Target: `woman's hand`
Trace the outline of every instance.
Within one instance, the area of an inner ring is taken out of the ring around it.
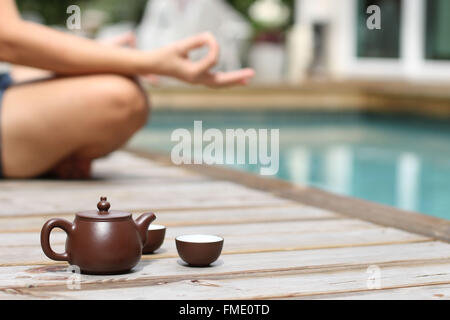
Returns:
[[[221,87],[239,85],[246,85],[254,75],[253,69],[245,69],[229,72],[212,72],[211,69],[217,64],[219,55],[219,46],[213,35],[209,33],[204,33],[177,42],[160,49],[152,52],[153,56],[157,62],[153,67],[153,73],[169,76],[194,84],[200,84],[212,87]],[[189,59],[189,52],[195,49],[201,48],[206,46],[209,48],[208,54],[202,59],[198,61],[193,61]]]

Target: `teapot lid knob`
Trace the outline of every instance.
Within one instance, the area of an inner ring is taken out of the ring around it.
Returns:
[[[100,202],[98,202],[97,207],[99,211],[100,214],[108,214],[108,211],[110,207],[110,203],[108,202],[106,197],[101,197],[100,200]]]

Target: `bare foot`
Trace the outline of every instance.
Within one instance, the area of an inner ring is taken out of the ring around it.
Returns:
[[[82,180],[91,178],[91,168],[92,160],[82,159],[69,158],[61,162],[48,172],[45,176],[52,178],[58,179],[71,180]]]

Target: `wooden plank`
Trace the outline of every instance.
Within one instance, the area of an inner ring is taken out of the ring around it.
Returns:
[[[235,253],[238,248],[255,251],[262,250],[269,250],[263,243],[272,243],[270,251],[277,250],[283,250],[284,246],[291,248],[302,247],[297,241],[302,241],[302,236],[313,233],[313,240],[323,245],[328,244],[332,246],[345,242],[346,237],[345,232],[373,229],[378,229],[378,226],[358,220],[332,220],[287,222],[232,225],[220,225],[173,227],[167,229],[166,236],[166,244],[171,242],[177,236],[183,234],[219,234],[226,238],[226,247],[234,243],[231,238],[241,236],[248,237],[258,235],[258,239],[253,242],[249,239],[238,240],[244,244],[237,243],[228,249]],[[40,249],[40,234],[36,232],[26,232],[22,233],[6,233],[0,234],[0,255],[9,263],[33,263],[46,261]],[[422,241],[426,238],[397,232],[397,239],[395,233],[381,241],[387,242]],[[56,230],[51,235],[51,242],[55,250],[63,251],[66,236],[64,232]],[[385,236],[381,230],[380,233],[367,237],[363,243],[373,243],[380,242],[380,238]],[[361,245],[360,236],[357,234],[347,239],[347,244]],[[329,236],[320,240],[320,234],[327,233],[339,233],[337,241],[335,238],[332,243]],[[292,235],[285,244],[281,240],[288,234]],[[173,246],[172,251],[167,253],[171,256],[176,256]]]
[[[282,198],[288,199],[312,206],[320,208],[383,225],[398,228],[407,231],[417,233],[444,241],[450,242],[450,221],[414,212],[409,212],[383,205],[349,197],[341,196],[313,188],[299,186],[289,182],[273,178],[269,179],[253,174],[226,168],[219,166],[195,165],[181,165],[182,168],[220,180],[231,181],[252,188],[269,192]],[[145,158],[165,164],[170,165],[170,159],[164,155],[152,153],[145,151],[128,149],[128,151]]]
[[[76,182],[70,181],[35,180],[31,181],[10,180],[2,181],[0,216],[6,216],[10,217],[22,215],[59,213],[64,214],[93,208],[100,195],[108,195],[114,208],[119,210],[147,208],[151,207],[155,209],[170,209],[188,207],[210,207],[280,205],[286,205],[292,202],[272,196],[267,193],[247,188],[235,183],[207,180],[203,175],[196,175],[186,170],[172,166],[162,166],[152,161],[121,152],[113,154],[109,159],[96,162],[95,173],[101,175],[102,169],[106,176],[87,182],[81,181]],[[71,209],[67,208],[65,203],[71,203]],[[46,197],[50,193],[53,197]]]
[[[116,151],[107,157],[93,162],[93,179],[88,181],[88,185],[95,186],[102,186],[106,184],[134,185],[147,183],[152,184],[156,184],[163,182],[167,184],[179,182],[200,181],[204,181],[211,180],[206,177],[181,168],[170,165],[163,165],[153,161],[132,155],[131,153],[120,151]],[[85,187],[87,183],[83,180],[68,181],[48,179],[36,179],[32,180],[1,180],[2,189],[12,191],[19,189],[36,191],[39,187],[56,188],[60,187],[77,189]]]
[[[285,205],[292,204],[290,200],[281,199],[266,193],[245,188],[233,183],[221,182],[204,182],[202,183],[183,183],[174,185],[142,186],[126,186],[106,185],[101,188],[87,184],[84,188],[68,190],[61,186],[57,189],[45,189],[41,193],[34,190],[15,190],[13,198],[11,191],[1,191],[2,205],[0,209],[0,216],[13,216],[56,213],[63,214],[85,210],[90,210],[94,209],[100,195],[107,195],[111,201],[112,209],[121,210],[145,208],[164,209],[170,209],[182,207],[199,207],[248,206],[252,205],[263,206]],[[70,202],[70,209],[66,206]],[[42,195],[51,194],[51,197]]]
[[[446,292],[450,294],[450,263],[438,265],[403,266],[383,267],[380,271],[380,283],[381,289],[373,289],[367,285],[372,283],[367,272],[367,268],[360,268],[349,271],[330,272],[315,274],[292,274],[274,276],[270,274],[253,277],[239,277],[227,279],[204,279],[184,280],[169,282],[162,282],[148,286],[121,288],[112,288],[104,289],[100,287],[93,290],[80,290],[48,291],[44,292],[50,297],[54,297],[70,299],[78,298],[85,299],[221,299],[270,299],[282,297],[302,297],[306,296],[319,298],[328,293],[354,293],[379,294],[387,289],[407,287],[412,287],[417,290],[417,286],[436,284],[444,284],[448,287]]]
[[[43,295],[37,294],[37,295],[30,293],[24,292],[21,290],[10,289],[6,289],[4,290],[0,290],[0,300],[35,300],[48,298],[48,294]]]
[[[320,230],[315,227],[316,231],[310,232],[267,234],[232,234],[226,236],[223,250],[223,254],[231,254],[301,250],[351,247],[420,242],[431,241],[422,236],[388,228],[355,229],[350,231],[340,230]],[[45,257],[40,247],[38,234],[26,234],[19,242],[17,236],[7,240],[8,244],[0,245],[0,255],[3,261],[0,266],[47,264],[59,264]],[[185,233],[181,227],[168,233],[165,242],[162,247],[156,254],[143,256],[144,260],[151,259],[174,258],[178,256],[175,246],[174,236]],[[64,251],[65,233],[55,233],[52,237],[52,247],[59,252]]]
[[[166,239],[174,239],[176,236],[184,234],[217,234],[227,238],[234,236],[245,236],[258,235],[270,237],[289,234],[300,235],[300,234],[326,232],[348,232],[352,231],[379,228],[377,225],[354,219],[342,219],[338,220],[300,221],[263,223],[238,224],[238,225],[231,224],[219,225],[171,227],[166,230]],[[23,233],[4,233],[0,234],[0,247],[14,247],[38,245],[40,240],[40,232],[25,232]],[[55,230],[52,234],[57,243],[62,243],[66,236],[64,232]]]
[[[79,197],[89,192],[96,191],[102,187],[106,188],[105,192],[121,190],[127,194],[142,190],[145,192],[158,195],[165,195],[173,198],[175,195],[192,195],[193,193],[202,192],[207,195],[213,195],[222,198],[242,194],[250,196],[270,196],[270,194],[242,186],[231,182],[221,181],[199,181],[194,183],[190,181],[186,182],[183,181],[177,184],[162,185],[158,183],[151,183],[151,180],[147,180],[146,185],[129,185],[130,190],[123,190],[123,187],[107,180],[102,183],[80,183],[77,185],[70,183],[62,183],[50,184],[49,182],[41,181],[35,182],[34,186],[30,188],[6,188],[2,186],[1,196],[6,196],[12,192],[16,195],[28,195],[37,198],[47,192],[54,192],[56,196],[68,191],[73,192],[75,197]],[[47,188],[45,190],[35,190],[39,186]]]
[[[379,228],[377,225],[354,219],[341,219],[337,220],[301,221],[277,222],[273,222],[269,224],[263,223],[237,224],[215,225],[216,224],[209,225],[173,227],[168,228],[166,232],[166,238],[173,239],[178,235],[187,234],[217,234],[227,238],[233,236],[248,236],[252,235],[275,236],[286,234],[300,234],[320,232],[334,232],[338,231],[343,232]],[[10,247],[31,246],[39,244],[40,232],[24,232],[22,233],[0,233],[0,247]],[[60,243],[66,237],[64,232],[57,230],[51,234],[56,238],[56,243]]]
[[[157,216],[155,223],[165,225],[169,227],[174,226],[200,225],[219,224],[231,224],[259,222],[303,221],[308,220],[337,219],[344,217],[332,212],[307,206],[297,205],[292,206],[260,207],[241,208],[231,207],[227,209],[219,209],[191,210],[187,209],[182,211],[160,211],[156,212]],[[10,218],[0,217],[0,233],[25,232],[40,232],[42,225],[49,219],[56,216],[45,216],[19,217]],[[58,215],[57,216],[72,220],[74,215]],[[133,216],[137,217],[138,213]]]
[[[329,295],[322,295],[317,297],[313,296],[304,298],[312,299],[319,298],[317,299],[338,300],[342,299],[349,300],[397,300],[450,300],[450,284],[446,284],[442,285],[425,285],[401,288],[391,289],[377,290],[354,292]]]
[[[146,285],[185,280],[199,280],[220,279],[240,277],[251,277],[271,274],[276,277],[279,272],[287,272],[306,273],[310,276],[314,273],[346,271],[351,269],[366,268],[370,265],[378,265],[381,269],[390,266],[396,266],[403,267],[424,264],[450,264],[450,245],[442,242],[417,243],[328,249],[245,254],[224,255],[210,268],[190,268],[183,265],[178,258],[142,260],[133,273],[121,275],[103,276],[81,275],[81,284],[86,287],[99,285],[103,289],[116,286],[121,288]],[[49,287],[64,289],[67,279],[73,274],[66,271],[67,264],[47,266],[22,266],[0,267],[0,288]]]

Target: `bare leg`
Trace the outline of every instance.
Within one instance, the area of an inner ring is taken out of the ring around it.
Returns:
[[[135,81],[118,75],[92,75],[57,79],[15,86],[5,92],[2,110],[2,152],[5,177],[20,178],[36,177],[62,164],[73,161],[84,163],[103,156],[119,148],[139,129],[146,123],[149,108],[146,96]]]
[[[40,79],[48,79],[53,76],[53,73],[48,71],[25,66],[13,65],[10,71],[10,75],[14,80],[17,83],[32,81]]]

